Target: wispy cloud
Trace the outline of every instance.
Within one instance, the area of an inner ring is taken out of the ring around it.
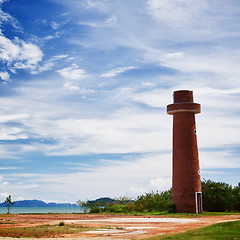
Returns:
[[[8,72],[0,72],[0,78],[5,81],[8,81],[10,78],[10,74],[9,76]]]
[[[190,2],[185,0],[176,1],[176,0],[169,2],[167,2],[163,0],[157,1],[159,0],[147,0],[147,4],[152,15],[157,21],[166,23],[168,25],[175,27],[184,26],[185,29],[188,25],[193,23],[196,24],[196,20],[208,9],[208,5],[206,1],[201,1],[201,3],[195,0]]]
[[[20,168],[14,167],[0,167],[0,170],[15,170]],[[0,178],[0,180],[1,180],[1,179]]]
[[[117,17],[113,16],[110,17],[105,20],[105,23],[110,24],[111,24],[117,21]]]
[[[84,69],[79,68],[79,66],[75,64],[74,64],[70,67],[69,67],[59,70],[58,71],[62,77],[64,77],[66,79],[74,80],[78,80],[83,79],[87,77],[87,75]]]
[[[1,45],[0,54],[0,60],[3,62],[7,62],[9,67],[8,68],[12,73],[16,72],[16,70],[21,69],[25,69],[30,71],[35,70],[39,62],[42,60],[43,54],[39,47],[33,44],[24,42],[23,40],[17,39],[17,38],[12,41],[4,36],[0,36],[0,47]]]
[[[27,135],[23,133],[24,130],[20,128],[15,127],[9,128],[10,127],[2,129],[1,128],[0,135],[0,140],[10,140],[23,139],[27,139],[28,137]]]
[[[115,77],[125,72],[131,70],[139,68],[136,66],[131,66],[127,67],[119,67],[108,71],[100,75],[103,77],[109,78],[110,77]]]
[[[18,20],[9,14],[5,12],[1,9],[0,10],[0,34],[4,34],[2,32],[2,27],[5,23],[9,23],[15,28],[19,30],[17,31],[21,30],[21,26],[20,28]],[[1,0],[0,3],[0,8],[2,4],[8,0]]]

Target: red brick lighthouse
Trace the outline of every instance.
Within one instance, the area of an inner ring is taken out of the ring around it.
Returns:
[[[202,213],[202,199],[200,175],[196,130],[195,115],[201,112],[201,105],[193,102],[193,92],[188,90],[174,91],[174,103],[167,106],[167,113],[173,116],[173,161],[172,184],[172,200],[176,207],[176,212],[195,213]]]

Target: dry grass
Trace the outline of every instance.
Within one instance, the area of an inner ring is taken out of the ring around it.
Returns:
[[[77,233],[85,231],[93,230],[93,228],[76,225],[65,225],[64,223],[64,226],[54,225],[44,225],[32,227],[16,227],[0,228],[0,236],[5,237],[18,237],[16,238],[25,237],[37,238],[48,237],[60,237],[66,234],[70,234]]]

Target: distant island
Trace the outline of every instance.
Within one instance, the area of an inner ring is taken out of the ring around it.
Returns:
[[[45,203],[44,201],[38,200],[23,200],[21,201],[14,201],[13,206],[14,207],[79,207],[79,205],[78,204],[64,203]],[[0,202],[0,207],[6,207],[6,206],[5,202],[1,203]]]

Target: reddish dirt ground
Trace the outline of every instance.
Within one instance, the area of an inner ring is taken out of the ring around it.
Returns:
[[[171,218],[164,216],[144,216],[122,215],[103,215],[81,214],[22,214],[17,215],[0,215],[0,228],[15,227],[21,227],[34,226],[48,224],[58,224],[63,221],[66,224],[80,225],[90,227],[111,227],[109,229],[79,233],[77,234],[65,235],[63,239],[77,238],[78,239],[141,239],[154,236],[182,232],[192,229],[198,228],[217,223],[227,221],[240,220],[240,215],[209,216],[194,216],[190,218],[175,217]],[[8,224],[13,221],[16,224]]]

